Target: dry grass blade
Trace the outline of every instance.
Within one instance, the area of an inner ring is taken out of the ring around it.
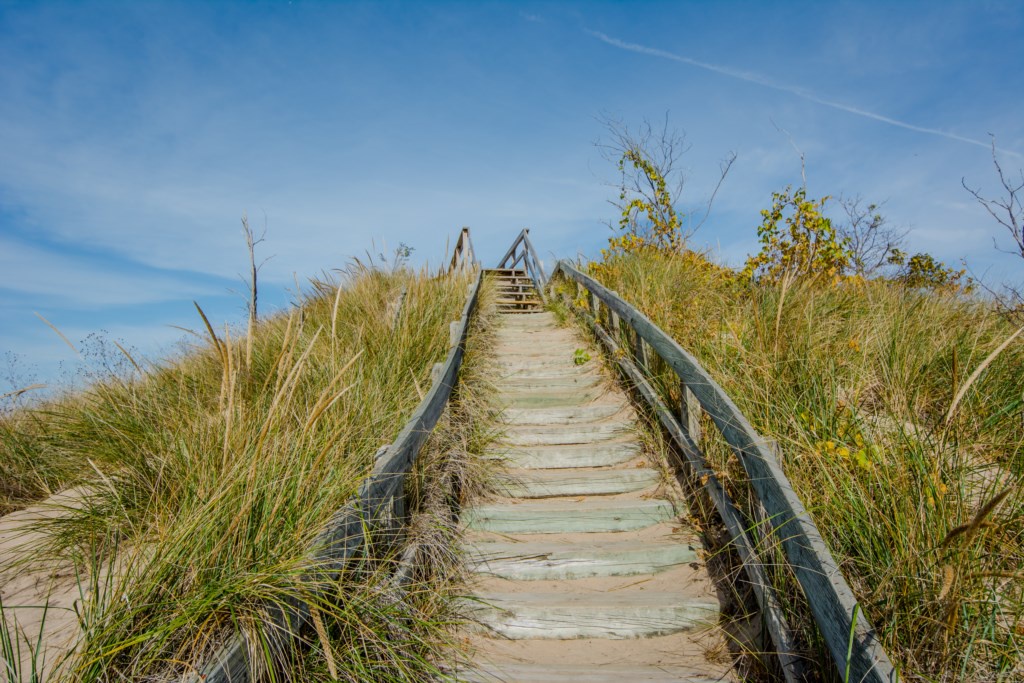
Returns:
[[[7,398],[15,399],[28,392],[35,390],[46,388],[47,385],[42,383],[35,383],[0,395],[0,400],[9,399]]]
[[[328,670],[332,678],[339,679],[339,674],[337,666],[332,650],[332,645],[319,610],[314,606],[310,605],[310,614],[321,646]]]
[[[135,369],[135,370],[141,374],[144,373],[142,369],[132,356],[121,344],[114,340],[113,343],[121,352],[131,364]]]
[[[943,576],[943,580],[938,594],[936,599],[941,602],[948,594],[953,585],[955,573],[951,565],[944,565],[942,570]]]
[[[81,355],[76,347],[71,342],[58,328],[39,313],[35,311],[35,315],[55,332],[76,355]]]
[[[338,384],[348,369],[363,355],[364,351],[361,350],[346,363],[336,374],[311,411],[310,416],[307,420],[303,430],[303,436],[314,427],[320,416],[353,387],[351,385],[339,391],[335,391]]]
[[[940,548],[947,547],[951,541],[960,536],[966,536],[965,540],[967,540],[980,528],[984,525],[986,519],[1012,491],[1014,487],[1008,487],[996,495],[984,504],[978,511],[969,523],[955,527],[946,536],[940,545]]]
[[[425,395],[420,386],[413,372],[410,367],[409,371],[415,390],[420,400],[422,401]]]
[[[226,366],[227,360],[225,357],[225,351],[221,341],[217,336],[211,324],[197,301],[192,301],[195,307],[202,319],[206,328],[210,338],[222,361]]]
[[[1024,332],[1024,325],[1010,336],[992,352],[984,360],[974,371],[959,390],[953,400],[945,417],[945,424],[948,426],[951,422],[957,407],[967,391],[990,364],[1020,335]]]
[[[341,296],[344,289],[340,284],[336,290],[331,317],[331,331],[332,343],[336,341],[337,333],[337,322],[338,310],[341,299]]]

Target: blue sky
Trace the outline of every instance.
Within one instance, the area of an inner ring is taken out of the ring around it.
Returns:
[[[995,194],[988,135],[995,134],[1005,168],[1024,167],[1024,4],[1016,2],[760,3],[226,3],[13,3],[0,0],[0,352],[16,353],[15,381],[54,380],[76,356],[35,314],[45,316],[75,343],[99,330],[151,356],[167,353],[182,333],[172,325],[196,327],[195,299],[218,321],[237,322],[245,315],[238,277],[246,258],[238,221],[244,213],[268,235],[261,254],[272,257],[261,273],[267,310],[286,306],[295,283],[372,250],[408,243],[416,263],[441,261],[446,240],[467,224],[485,261],[495,260],[524,225],[547,258],[595,253],[608,236],[614,170],[592,145],[603,132],[594,117],[605,111],[632,124],[669,115],[693,145],[684,160],[690,175],[682,205],[699,207],[717,179],[718,162],[733,150],[739,156],[698,239],[735,265],[756,247],[755,228],[772,192],[800,181],[799,161],[781,126],[805,153],[810,194],[856,194],[882,202],[891,221],[910,228],[909,247],[957,264],[961,259],[992,281],[1024,279],[1022,262],[995,251],[992,238],[1011,244],[961,187],[961,178]]]

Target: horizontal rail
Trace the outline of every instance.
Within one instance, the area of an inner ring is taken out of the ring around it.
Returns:
[[[702,454],[690,430],[665,403],[639,367],[621,347],[612,334],[601,325],[600,318],[579,309],[578,314],[586,321],[630,383],[639,393],[678,447],[695,481],[700,482],[730,534],[732,543],[743,565],[772,640],[787,683],[797,683],[808,679],[803,659],[796,654],[797,643],[777,596],[766,576],[755,550],[755,544],[747,533],[747,526],[742,514]]]
[[[308,577],[314,589],[338,578],[348,561],[359,554],[372,540],[372,532],[389,522],[404,521],[404,489],[406,479],[422,447],[444,410],[456,385],[464,356],[470,321],[476,311],[483,275],[481,271],[472,285],[460,318],[451,331],[451,347],[444,362],[436,373],[431,387],[392,444],[379,450],[371,473],[362,483],[356,496],[335,513],[311,546],[311,557],[314,573]],[[249,683],[252,679],[249,643],[243,634],[235,633],[200,669],[193,681],[208,683]],[[310,606],[296,599],[288,606],[270,606],[273,625],[280,641],[299,640],[303,629],[312,624]]]
[[[643,341],[673,370],[699,406],[708,414],[744,467],[754,493],[772,524],[792,569],[806,596],[812,613],[842,679],[853,682],[894,683],[898,675],[814,523],[799,500],[776,458],[769,443],[759,435],[731,399],[695,358],[639,311],[592,278],[582,273],[566,261],[559,261],[551,280],[560,275],[590,292],[594,320],[598,320],[596,301],[603,303],[616,320],[626,324],[636,336],[638,348]],[[654,389],[648,385],[652,397],[656,396]],[[740,556],[746,550],[739,544]],[[759,581],[748,573],[755,585]]]
[[[499,262],[498,269],[514,269],[521,263],[524,269],[533,280],[543,300],[545,296],[545,290],[548,279],[545,273],[535,250],[529,238],[529,228],[524,228],[513,242],[510,248]]]

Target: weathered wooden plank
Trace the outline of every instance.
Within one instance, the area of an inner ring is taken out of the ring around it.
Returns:
[[[529,239],[529,229],[527,228],[521,231],[499,263],[498,269],[513,268],[521,262],[526,272],[533,280],[541,298],[545,300],[545,289],[548,279],[538,258],[537,253]]]
[[[680,422],[694,443],[700,446],[702,439],[702,435],[700,419],[702,411],[699,400],[693,393],[684,383],[680,383],[681,396],[680,397]]]
[[[529,228],[523,230],[522,235],[529,261],[533,271],[531,275],[538,287],[538,290],[542,292],[548,278],[545,273],[538,257],[538,253],[529,238]]]
[[[498,263],[498,269],[512,268],[513,266],[507,265],[508,261],[515,253],[517,248],[522,241],[525,233],[525,228],[516,238],[508,250]]]
[[[796,653],[798,644],[775,592],[762,569],[763,565],[756,553],[755,546],[746,531],[748,526],[739,510],[707,463],[697,443],[684,428],[685,422],[680,422],[664,402],[639,367],[624,354],[615,340],[605,329],[586,314],[580,312],[626,377],[631,386],[635,388],[672,438],[683,456],[692,476],[701,484],[727,528],[747,575],[785,676],[788,683],[799,683],[810,679],[803,661]]]
[[[809,606],[841,676],[846,676],[848,664],[850,681],[897,681],[898,675],[814,523],[793,490],[788,479],[759,436],[731,399],[692,356],[636,309],[613,294],[599,283],[564,261],[560,261],[556,270],[595,294],[639,335],[670,366],[696,397],[723,435],[747,472],[751,486],[773,521],[788,560],[808,599]],[[852,639],[852,650],[848,663],[847,651]]]

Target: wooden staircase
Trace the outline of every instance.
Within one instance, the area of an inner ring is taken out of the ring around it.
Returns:
[[[532,313],[542,309],[543,305],[532,278],[528,276],[525,270],[503,268],[484,271],[493,278],[497,286],[497,307],[503,313]]]
[[[498,484],[499,497],[464,510],[466,553],[475,577],[467,607],[477,627],[466,635],[474,651],[469,671],[456,672],[458,681],[520,683],[717,681],[730,680],[730,662],[709,663],[705,651],[722,645],[715,629],[720,605],[700,557],[695,533],[679,520],[684,507],[674,483],[667,481],[647,453],[636,433],[636,417],[623,392],[604,376],[599,355],[572,330],[560,327],[530,294],[532,283],[521,271],[496,271],[503,293],[503,326],[497,331],[498,385],[506,427],[499,445],[487,456],[501,459],[507,468]]]

